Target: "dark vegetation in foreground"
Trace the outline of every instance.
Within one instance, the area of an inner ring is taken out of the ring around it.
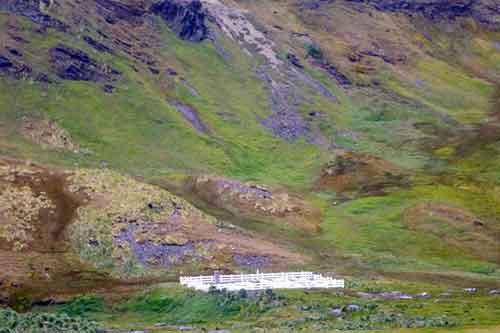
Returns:
[[[21,314],[9,309],[0,309],[0,333],[37,333],[41,332],[48,333],[56,333],[60,332],[71,333],[98,333],[98,326],[95,322],[80,318],[70,316],[66,314],[40,313],[31,313]]]
[[[389,331],[402,328],[441,328],[458,329],[464,326],[479,324],[484,325],[498,325],[500,316],[500,303],[497,296],[485,290],[470,292],[460,289],[432,289],[432,293],[414,294],[410,299],[404,299],[408,294],[385,291],[394,286],[360,283],[344,291],[313,290],[248,292],[244,290],[232,292],[214,290],[204,293],[182,289],[166,285],[128,298],[113,302],[100,296],[90,295],[79,297],[65,304],[34,308],[29,314],[19,314],[11,310],[0,310],[0,332],[48,332],[69,332],[130,331],[163,331],[224,329],[250,331],[260,328],[282,331],[294,330],[315,331],[356,330],[380,330]],[[406,285],[407,290],[416,290],[424,287]],[[366,295],[379,295],[374,297],[366,297]]]

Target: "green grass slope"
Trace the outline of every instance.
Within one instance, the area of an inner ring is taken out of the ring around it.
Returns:
[[[336,102],[302,83],[297,83],[297,95],[306,96],[288,102],[306,121],[314,124],[328,141],[327,145],[312,144],[302,137],[292,142],[275,137],[262,121],[273,114],[269,86],[257,73],[258,66],[265,66],[266,60],[256,54],[255,49],[213,27],[217,40],[194,43],[182,40],[157,16],[140,28],[125,24],[109,27],[91,10],[86,27],[65,32],[49,29],[40,34],[37,24],[24,17],[0,11],[0,35],[4,45],[16,45],[23,53],[22,60],[38,72],[53,73],[48,51],[60,43],[86,52],[93,58],[122,72],[113,93],[105,93],[99,83],[63,80],[52,83],[39,82],[28,76],[19,79],[5,74],[0,77],[0,154],[68,167],[87,167],[106,166],[146,180],[161,179],[173,184],[187,174],[205,173],[285,187],[299,194],[323,211],[320,233],[311,236],[246,221],[235,216],[220,215],[241,226],[248,227],[290,243],[295,248],[314,257],[311,268],[338,267],[347,274],[363,271],[438,273],[472,280],[499,281],[500,259],[489,244],[483,248],[492,255],[482,256],[469,248],[472,243],[482,249],[481,236],[500,244],[498,149],[498,136],[485,136],[485,124],[496,128],[494,97],[498,94],[500,62],[498,47],[499,33],[482,29],[465,18],[444,22],[392,13],[383,13],[364,5],[357,11],[352,3],[343,1],[321,4],[319,10],[291,1],[262,1],[228,1],[230,6],[251,11],[250,20],[274,42],[276,54],[287,65],[279,72],[265,67],[276,81],[293,67],[287,61],[287,54],[294,54],[304,68],[299,70],[325,87],[336,97]],[[409,175],[409,185],[383,195],[371,195],[342,202],[343,193],[316,187],[324,167],[336,154],[339,149],[375,156],[392,163]],[[20,132],[25,118],[52,120],[67,131],[81,148],[79,153],[43,147],[24,138]],[[113,54],[98,52],[83,41],[83,34],[99,38],[101,29],[119,39],[128,32],[137,33],[155,59],[159,75],[113,43]],[[468,227],[449,225],[447,215],[429,221],[420,215],[414,220],[405,219],[409,210],[421,204],[440,205],[459,208],[481,221],[485,231],[469,232]],[[349,87],[342,87],[310,56],[311,44],[321,50],[323,64],[332,64],[353,82]],[[172,106],[175,101],[194,109],[207,129],[205,133],[198,131]],[[14,32],[29,43],[15,42],[11,37]],[[178,75],[166,75],[167,68],[174,68]],[[320,119],[310,119],[313,111],[322,115]],[[69,13],[63,19],[72,21]],[[193,201],[202,208],[204,203]]]

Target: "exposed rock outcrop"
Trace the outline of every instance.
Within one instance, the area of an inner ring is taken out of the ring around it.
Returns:
[[[196,42],[200,42],[207,38],[209,34],[209,30],[206,24],[206,14],[203,9],[202,3],[198,0],[166,0],[152,5],[151,10],[154,14],[158,15],[163,18],[178,35],[182,39]]]
[[[56,73],[60,78],[65,80],[86,81],[100,82],[101,81],[114,81],[121,73],[105,64],[99,63],[83,51],[60,44],[50,50],[50,59],[53,67]]]
[[[58,19],[53,17],[42,11],[42,10],[47,8],[51,1],[43,0],[2,0],[0,3],[0,11],[5,11],[9,12],[29,18],[30,20],[43,26],[53,28],[62,31],[69,29],[67,25]]]
[[[301,63],[299,58],[294,54],[290,53],[287,53],[286,57],[289,63],[296,67],[300,69],[303,69],[304,67]]]
[[[338,69],[338,67],[328,61],[325,57],[322,50],[318,46],[314,44],[310,44],[308,47],[307,57],[310,59],[310,63],[314,66],[323,69],[332,79],[336,81],[337,84],[345,88],[349,87],[352,83],[350,79]]]
[[[338,69],[338,67],[324,60],[322,61],[314,60],[313,59],[312,64],[323,69],[326,73],[328,73],[331,78],[334,79],[337,84],[342,87],[346,88],[351,86],[352,85],[352,81],[344,74]]]
[[[225,35],[239,43],[246,51],[252,50],[257,54],[265,58],[268,63],[274,68],[279,67],[283,63],[275,50],[277,46],[273,40],[267,36],[266,32],[262,31],[262,27],[257,27],[248,16],[248,12],[228,5],[218,0],[202,0],[203,5],[206,9],[211,21],[213,21]]]
[[[185,120],[189,122],[196,130],[202,133],[208,133],[208,128],[198,115],[197,111],[190,106],[176,101],[169,103],[180,113],[181,113]]]
[[[500,4],[495,0],[458,0],[454,1],[448,0],[347,0],[353,2],[361,2],[371,4],[377,9],[382,11],[401,12],[412,14],[418,13],[431,20],[442,19],[453,19],[457,17],[472,17],[480,23],[494,30],[500,30]]]
[[[96,40],[89,36],[84,36],[83,39],[88,45],[92,47],[96,50],[100,52],[106,52],[104,53],[114,54],[114,52],[111,48],[100,42]]]
[[[142,2],[133,2],[130,4],[113,0],[94,0],[102,10],[100,12],[105,18],[108,23],[114,24],[122,20],[127,22],[133,25],[141,25],[143,22],[143,17],[147,12]]]
[[[23,63],[14,60],[5,56],[0,55],[0,75],[6,75],[18,79],[22,78],[31,77],[38,81],[38,78],[33,75],[33,71],[31,67]]]
[[[13,64],[9,59],[5,57],[0,55],[0,69],[4,69],[9,68],[13,66]]]

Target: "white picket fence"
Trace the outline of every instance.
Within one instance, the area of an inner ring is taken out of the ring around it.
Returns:
[[[203,291],[208,291],[210,287],[214,287],[220,290],[225,289],[229,291],[237,291],[242,289],[249,290],[284,289],[340,288],[344,288],[345,283],[343,279],[336,279],[311,272],[292,272],[270,273],[261,273],[257,272],[256,274],[244,274],[222,275],[202,276],[180,277],[180,284],[188,287]]]

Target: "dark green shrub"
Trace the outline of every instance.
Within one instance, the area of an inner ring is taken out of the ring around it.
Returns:
[[[75,317],[71,317],[63,313],[31,313],[21,314],[9,309],[0,309],[0,332],[3,333],[64,333],[96,333],[99,331],[96,323],[85,319]]]
[[[16,311],[21,312],[28,311],[32,304],[32,300],[31,297],[27,294],[23,292],[19,292],[12,295],[9,306]]]
[[[242,290],[238,291],[238,297],[241,299],[246,299],[248,296],[248,294],[246,290],[244,289],[240,289]]]
[[[165,313],[169,312],[173,310],[177,307],[181,305],[178,300],[174,299],[170,297],[155,293],[145,295],[135,298],[123,306],[121,310],[126,310],[143,313]]]
[[[323,53],[321,49],[316,45],[314,44],[308,44],[304,47],[306,48],[307,55],[315,59],[319,60],[323,58]]]
[[[162,321],[166,321],[178,324],[189,325],[201,323],[218,322],[245,317],[245,318],[256,317],[271,309],[284,304],[284,298],[271,291],[250,294],[245,290],[233,292],[211,288],[208,293],[190,291],[185,293],[165,296],[161,291],[154,291],[134,298],[115,309],[121,311],[127,311],[143,313]]]
[[[102,312],[104,309],[104,301],[102,297],[94,296],[84,296],[75,299],[70,302],[66,304],[59,310],[61,313],[65,313],[71,316],[83,316],[88,313],[97,312]]]

